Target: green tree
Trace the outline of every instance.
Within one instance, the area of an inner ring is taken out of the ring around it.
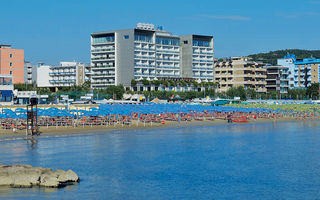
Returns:
[[[257,97],[257,93],[254,89],[250,88],[245,91],[246,93],[246,97],[249,99],[256,99]]]
[[[289,98],[295,99],[297,100],[301,100],[306,99],[306,90],[304,89],[290,89],[289,88],[288,93]]]
[[[162,80],[161,83],[163,85],[166,87],[170,86],[169,85],[169,82],[166,80]]]
[[[143,85],[146,86],[150,85],[150,81],[146,79],[143,79],[142,82]]]
[[[175,86],[176,84],[176,82],[172,80],[170,80],[168,81],[170,86]]]
[[[183,80],[182,81],[181,80],[179,84],[184,87],[188,84]]]
[[[152,83],[153,85],[158,86],[162,83],[161,82],[160,80],[153,80]]]
[[[297,55],[296,56],[296,57],[301,59],[304,58],[309,58],[313,57],[320,58],[320,50],[311,50],[293,49],[287,49],[283,50],[271,51],[267,53],[260,53],[247,56],[250,57],[255,61],[259,61],[270,64],[275,65],[277,64],[277,59],[282,58],[288,53]]]
[[[106,89],[106,93],[113,96],[117,99],[122,99],[123,94],[125,93],[125,89],[124,89],[123,85],[118,85],[120,86],[108,86]]]
[[[133,87],[137,85],[137,81],[133,79],[132,81],[131,79],[131,86]]]
[[[271,91],[267,93],[268,99],[279,99],[280,97],[280,96],[279,92],[275,91]]]
[[[81,88],[85,91],[89,92],[91,88],[91,82],[90,81],[86,81],[82,84]]]
[[[244,88],[245,87],[240,86],[238,87],[233,87],[229,89],[226,93],[229,98],[240,97],[241,100],[245,100],[247,99],[246,92]]]
[[[319,86],[320,84],[318,83],[313,83],[307,88],[306,93],[307,94],[309,98],[314,99],[318,99],[319,97]]]
[[[26,84],[21,83],[17,84],[14,84],[14,89],[17,89],[19,91],[30,91],[34,90],[34,85],[32,84]]]

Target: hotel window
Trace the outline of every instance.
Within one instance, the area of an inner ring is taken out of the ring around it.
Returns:
[[[10,75],[12,75],[12,71],[10,71]]]
[[[129,39],[129,35],[124,35],[124,39]]]
[[[10,62],[10,66],[12,66],[12,62]]]
[[[10,54],[10,58],[12,58],[12,54]]]

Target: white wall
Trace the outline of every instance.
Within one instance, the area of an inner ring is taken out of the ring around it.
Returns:
[[[37,67],[37,79],[36,77],[37,81],[36,82],[38,87],[52,87],[52,84],[50,84],[49,79],[50,66],[48,65],[42,65]]]
[[[291,86],[294,86],[294,70],[295,66],[294,61],[292,58],[283,58],[281,59],[277,59],[277,64],[281,66],[284,66],[289,68],[289,72],[290,72],[288,76],[289,82],[289,87],[290,89],[295,88]]]
[[[72,62],[60,62],[60,65],[63,66],[74,66],[78,64],[78,63],[74,61]]]

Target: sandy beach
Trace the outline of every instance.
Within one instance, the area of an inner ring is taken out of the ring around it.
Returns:
[[[52,137],[70,136],[77,135],[87,135],[92,133],[97,134],[101,133],[102,134],[117,130],[126,130],[131,129],[135,130],[146,129],[162,128],[175,127],[189,127],[206,126],[229,125],[241,125],[245,124],[268,123],[295,122],[308,121],[320,122],[320,120],[315,118],[313,119],[298,119],[287,117],[286,118],[274,119],[262,119],[252,120],[247,123],[227,123],[227,120],[223,120],[217,119],[213,121],[209,120],[197,121],[180,122],[172,121],[168,121],[164,124],[158,123],[145,123],[133,121],[131,125],[124,125],[118,124],[106,126],[84,126],[72,127],[68,126],[60,127],[62,126],[54,127],[40,127],[40,132],[41,132],[39,136],[34,136],[35,138]],[[26,134],[25,130],[19,130],[14,132],[11,130],[0,130],[0,141],[6,141],[24,139]]]

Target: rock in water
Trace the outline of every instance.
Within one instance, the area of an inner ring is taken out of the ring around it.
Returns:
[[[40,186],[49,187],[59,187],[61,185],[56,176],[52,174],[51,175],[45,174],[46,175],[42,175],[40,178]]]
[[[79,178],[76,173],[69,169],[68,171],[62,174],[57,178],[60,180],[62,181],[60,182],[78,182],[79,180]]]
[[[0,165],[0,186],[23,187],[41,186],[48,187],[62,187],[68,184],[71,184],[79,181],[80,180],[77,174],[71,170],[66,171],[62,170],[57,170],[54,172],[50,168],[33,167],[29,165]]]
[[[1,174],[0,177],[0,186],[8,186],[12,184],[13,184],[13,178],[10,176],[7,175],[9,174],[5,175]]]

